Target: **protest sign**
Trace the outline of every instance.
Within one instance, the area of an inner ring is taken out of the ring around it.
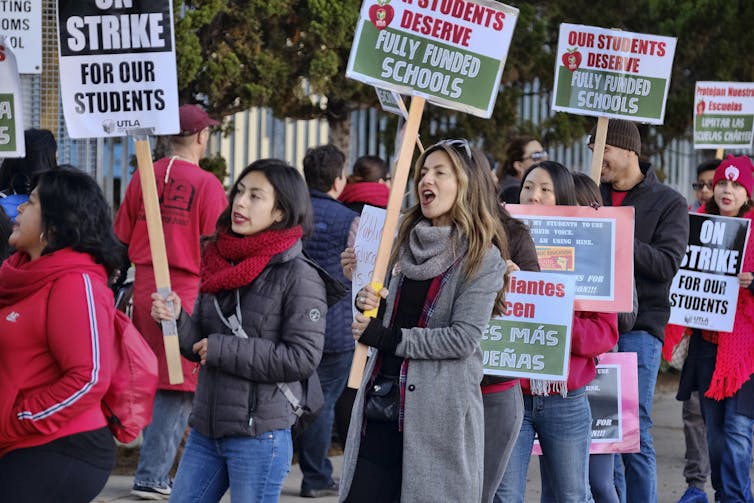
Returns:
[[[42,72],[42,0],[6,0],[0,2],[0,39],[4,34],[6,38],[5,45],[11,48],[16,56],[19,74],[38,74]]]
[[[663,123],[666,102],[676,42],[675,38],[599,28],[590,26],[563,23],[560,27],[555,69],[555,77],[552,110],[584,115],[624,119],[655,124]]]
[[[695,88],[694,111],[694,149],[750,149],[754,127],[754,83],[728,82],[697,82]]]
[[[601,207],[597,208],[568,206],[510,205],[505,207],[511,215],[522,220],[527,224],[536,247],[541,271],[556,272],[573,276],[576,282],[575,310],[604,312],[630,312],[633,308],[633,255],[634,207]]]
[[[74,138],[125,136],[130,128],[150,129],[153,135],[177,134],[179,130],[177,83],[174,42],[172,4],[169,0],[58,0],[58,10],[61,100],[69,135]]]
[[[374,86],[392,90],[404,95],[421,96],[431,103],[487,118],[491,116],[513,32],[518,16],[518,9],[490,0],[457,0],[453,2],[366,0],[362,6],[346,73],[348,77]]]
[[[20,82],[15,55],[8,45],[6,45],[7,40],[0,36],[0,158],[7,157],[25,157],[25,145],[22,98],[20,88]]]
[[[393,91],[376,87],[375,89],[380,103],[384,111],[398,115],[404,119],[408,119],[408,112],[400,95]]]
[[[365,205],[362,210],[354,246],[357,263],[352,273],[352,294],[351,305],[355,306],[356,295],[360,289],[369,284],[373,274],[381,235],[385,219],[386,209]],[[354,315],[359,311],[353,306]]]
[[[573,277],[558,274],[518,271],[511,275],[505,298],[505,309],[502,315],[491,319],[483,334],[481,344],[483,355],[484,373],[490,375],[557,380],[566,380],[570,357],[571,331],[575,283]]]
[[[750,227],[750,219],[691,213],[689,217],[690,226],[689,242],[679,270],[673,279],[669,294],[671,310],[669,323],[701,329],[730,332],[733,326],[739,290],[739,286],[737,276],[741,269]]]

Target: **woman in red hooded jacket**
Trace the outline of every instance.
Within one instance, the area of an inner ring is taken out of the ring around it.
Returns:
[[[0,482],[4,501],[35,502],[63,501],[70,503],[91,501],[104,486],[114,464],[115,446],[101,407],[101,399],[109,387],[113,346],[113,296],[107,282],[120,260],[122,247],[113,234],[109,207],[96,181],[74,168],[43,172],[27,203],[21,205],[9,242],[17,251],[0,266],[0,389]]]

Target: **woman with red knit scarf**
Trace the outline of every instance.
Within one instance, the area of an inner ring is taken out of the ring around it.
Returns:
[[[754,372],[754,296],[753,292],[754,248],[749,237],[743,261],[742,271],[738,276],[740,288],[733,330],[729,334],[693,329],[687,358],[683,367],[677,398],[685,401],[695,389],[704,393],[701,399],[702,414],[706,425],[712,484],[716,494],[715,501],[730,502],[753,502],[749,470],[752,462],[752,430],[754,426],[754,382],[749,378]],[[751,199],[754,186],[753,166],[750,158],[729,156],[715,171],[713,182],[713,199],[700,209],[701,213],[754,219],[754,204]]]
[[[283,383],[300,400],[302,393],[300,382],[313,374],[321,358],[325,332],[326,288],[319,272],[302,254],[301,236],[311,227],[312,211],[306,185],[300,173],[283,161],[264,159],[252,163],[241,173],[229,194],[229,206],[218,219],[215,235],[206,244],[201,263],[200,293],[191,317],[181,311],[179,298],[172,292],[166,299],[154,293],[152,316],[157,320],[170,318],[166,300],[172,301],[178,317],[178,330],[182,355],[198,364],[199,378],[189,423],[191,430],[172,489],[171,502],[218,502],[229,488],[234,501],[255,502],[277,502],[292,459],[291,427],[296,419],[292,405],[278,384]]]

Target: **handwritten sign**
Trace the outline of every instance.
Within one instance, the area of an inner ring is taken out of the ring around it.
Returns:
[[[386,214],[386,209],[365,205],[362,210],[354,246],[357,263],[352,276],[352,307],[355,303],[356,295],[360,289],[369,284],[371,280]],[[358,310],[353,306],[354,316]]]
[[[694,149],[747,149],[751,147],[752,137],[754,130],[754,83],[728,82],[697,82],[695,88],[694,113]]]

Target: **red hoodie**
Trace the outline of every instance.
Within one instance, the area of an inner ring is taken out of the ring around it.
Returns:
[[[0,268],[0,400],[0,457],[14,449],[41,445],[62,437],[104,427],[107,423],[99,404],[109,385],[113,343],[113,295],[106,283],[107,279],[104,267],[95,263],[90,255],[65,248],[31,261],[25,253],[18,252],[5,261]]]

